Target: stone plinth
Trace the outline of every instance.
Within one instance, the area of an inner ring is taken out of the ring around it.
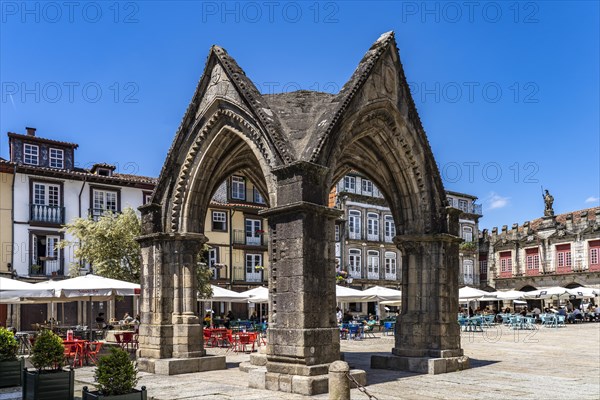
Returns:
[[[208,356],[189,358],[165,358],[161,359],[147,358],[138,358],[137,363],[140,371],[163,375],[174,375],[215,370],[221,370],[226,369],[226,356],[214,356],[210,355]]]
[[[439,374],[453,372],[463,370],[469,368],[469,358],[465,356],[439,358],[427,357],[414,357],[390,355],[373,355],[371,358],[371,368],[376,369],[385,369],[406,371],[427,374]]]

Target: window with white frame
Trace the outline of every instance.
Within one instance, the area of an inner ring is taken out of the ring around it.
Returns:
[[[468,202],[465,200],[459,199],[458,202],[458,208],[463,211],[466,212],[468,212]]]
[[[261,204],[265,204],[265,200],[264,199],[260,193],[256,188],[253,188],[253,199],[255,203]]]
[[[385,215],[384,217],[385,241],[388,242],[392,242],[394,237],[396,236],[396,229],[393,218],[391,215]]]
[[[333,239],[337,242],[340,241],[340,226],[336,224],[335,227],[335,239]]]
[[[464,260],[463,263],[463,280],[465,284],[473,284],[474,280],[474,274],[473,261],[471,260]]]
[[[60,185],[55,184],[41,183],[37,183],[36,181],[33,185],[33,204],[37,205],[41,205],[54,207],[58,207],[60,204]]]
[[[590,241],[589,244],[589,265],[595,269],[600,265],[600,240],[596,240],[594,241]]]
[[[512,254],[509,250],[508,252],[504,252],[500,253],[500,260],[501,272],[512,272]]]
[[[152,197],[152,193],[144,193],[143,196],[143,204],[147,204],[151,202]]]
[[[367,269],[368,277],[372,279],[379,279],[379,265],[380,257],[378,251],[369,250],[367,253]]]
[[[208,265],[211,270],[213,274],[212,279],[218,279],[218,272],[216,267],[214,266],[218,263],[219,257],[219,250],[218,246],[213,248],[208,249]]]
[[[367,213],[367,239],[369,240],[378,241],[379,239],[379,214],[375,213]]]
[[[231,187],[231,196],[233,199],[244,200],[246,199],[246,189],[245,180],[243,177],[237,176],[233,176],[231,182],[232,182]]]
[[[364,179],[362,179],[362,193],[363,195],[372,196],[373,194],[373,184],[370,180]]]
[[[25,164],[34,165],[39,165],[39,149],[38,145],[24,144],[24,158],[23,160]]]
[[[463,226],[462,231],[462,235],[465,242],[472,242],[473,240],[473,228],[468,226]]]
[[[362,259],[361,254],[361,250],[357,249],[349,249],[349,258],[348,256],[349,264],[349,272],[351,276],[360,278],[361,274],[361,265]]]
[[[64,167],[64,150],[60,149],[52,148],[50,148],[49,157],[49,163],[51,168],[56,168],[63,169]]]
[[[355,192],[356,188],[356,178],[352,176],[345,176],[344,179],[344,190],[348,192]]]
[[[527,248],[529,249],[525,249],[526,257],[526,266],[527,270],[539,270],[539,257],[538,248]]]
[[[361,212],[356,210],[349,210],[349,219],[348,223],[349,227],[349,239],[361,239]]]
[[[227,229],[227,223],[226,212],[222,211],[212,211],[212,230],[215,231],[226,231]]]
[[[572,265],[571,250],[570,244],[564,244],[562,245],[557,245],[556,247],[557,259],[557,267],[571,267]]]
[[[246,254],[246,261],[245,265],[246,271],[246,279],[249,281],[253,281],[260,280],[261,269],[256,269],[257,265],[262,267],[262,254]]]
[[[385,272],[386,276],[395,275],[396,275],[397,261],[397,254],[393,252],[385,252]]]
[[[454,203],[453,200],[453,198],[451,197],[447,197],[448,205],[452,207]]]
[[[97,217],[107,212],[111,212],[115,213],[118,211],[117,198],[117,192],[113,191],[98,189],[93,189],[93,216]]]

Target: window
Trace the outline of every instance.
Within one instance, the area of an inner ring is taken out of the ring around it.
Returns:
[[[571,267],[572,263],[571,256],[571,251],[570,244],[565,244],[561,245],[557,245],[556,247],[557,255],[557,267]]]
[[[263,232],[262,227],[262,220],[254,219],[245,219],[245,227],[246,245],[261,245]]]
[[[212,230],[215,231],[226,231],[227,229],[227,223],[226,212],[222,211],[212,211]]]
[[[246,271],[246,280],[250,282],[259,282],[261,279],[261,269],[256,269],[257,265],[262,267],[262,254],[246,254],[246,261],[245,265]]]
[[[361,239],[361,211],[351,210],[349,212],[349,235],[350,239]]]
[[[253,194],[254,202],[257,203],[261,204],[265,204],[265,200],[264,199],[261,195],[259,191],[255,188],[253,190]]]
[[[344,179],[344,190],[348,192],[355,192],[356,186],[356,178],[352,176],[345,176]]]
[[[377,251],[371,251],[371,250],[367,252],[367,267],[368,277],[371,279],[378,279],[379,277],[379,252]]]
[[[472,242],[473,240],[473,231],[472,227],[466,226],[465,225],[462,229],[462,235],[465,242]]]
[[[32,234],[31,238],[32,242],[31,269],[30,273],[36,275],[44,274],[49,276],[53,273],[58,273],[61,269],[61,253],[58,247],[60,240],[60,238],[57,234],[51,235],[49,231],[48,234]]]
[[[359,278],[361,277],[361,250],[355,249],[350,249],[349,252],[349,272],[351,276]]]
[[[50,153],[49,157],[50,167],[53,168],[60,168],[60,169],[64,168],[64,151],[61,149],[50,148]]]
[[[369,240],[378,241],[379,239],[379,215],[376,213],[368,213],[367,216],[367,239]]]
[[[459,199],[458,204],[458,208],[463,211],[466,212],[468,212],[468,202],[465,200]]]
[[[527,270],[533,270],[531,271],[539,270],[539,259],[538,248],[528,248],[530,249],[525,249],[526,255],[526,266]]]
[[[34,183],[33,187],[34,191],[33,196],[33,204],[37,205],[41,205],[54,207],[58,207],[60,204],[60,186],[53,184],[38,183]]]
[[[24,162],[25,164],[34,165],[38,165],[39,163],[39,149],[38,145],[24,144]]]
[[[600,270],[600,240],[596,240],[594,241],[590,241],[589,244],[589,269],[593,271],[595,271]]]
[[[370,180],[364,179],[362,179],[362,194],[365,195],[372,196],[373,194],[373,184]]]
[[[473,284],[474,282],[474,274],[473,261],[471,260],[464,260],[463,263],[463,280],[465,284]]]
[[[392,242],[394,237],[396,236],[396,230],[393,218],[391,215],[387,215],[384,217],[385,241],[388,242]]]
[[[397,257],[396,253],[392,252],[386,252],[385,255],[385,272],[386,276],[392,275],[396,275]]]
[[[340,241],[340,226],[336,224],[335,227],[335,239],[333,239],[337,242]]]
[[[508,252],[501,252],[500,255],[500,259],[501,273],[508,273],[512,272],[512,254],[509,250]]]
[[[479,262],[480,270],[480,274],[482,275],[486,275],[488,270],[488,261],[486,260],[480,260]]]
[[[453,200],[453,198],[451,197],[447,197],[448,205],[452,207],[454,203]]]
[[[152,192],[144,192],[143,195],[143,204],[147,204],[151,202],[152,196]]]
[[[117,200],[117,191],[109,191],[105,190],[93,189],[93,196],[92,194],[93,202],[93,207],[92,214],[95,219],[100,216],[106,212],[111,212],[115,213],[118,211]]]
[[[214,266],[218,263],[219,257],[219,249],[220,248],[216,247],[214,248],[210,248],[208,251],[208,265],[213,273],[212,279],[217,279],[219,278],[218,269]]]
[[[246,196],[245,180],[243,177],[237,176],[233,176],[232,179],[231,192],[231,196],[233,199],[244,200],[245,202]]]

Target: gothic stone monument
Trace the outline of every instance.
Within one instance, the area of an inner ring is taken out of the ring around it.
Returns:
[[[233,173],[242,172],[255,183],[270,207],[264,213],[269,223],[271,270],[269,275],[270,311],[264,385],[267,389],[315,395],[326,391],[328,364],[340,359],[339,336],[335,315],[334,221],[341,213],[328,207],[328,195],[334,184],[350,170],[355,170],[370,178],[383,192],[393,213],[397,234],[395,242],[403,254],[402,311],[396,327],[396,340],[390,356],[372,358],[372,366],[435,373],[457,370],[463,355],[456,316],[458,309],[458,222],[454,209],[447,208],[442,181],[406,81],[392,31],[381,36],[366,53],[350,79],[338,94],[303,91],[262,96],[248,77],[223,48],[212,46],[204,71],[170,149],[151,202],[142,207],[143,235],[139,238],[142,248],[142,316],[138,356],[140,369],[157,373],[172,374],[224,367],[224,360],[205,356],[196,300],[196,279],[193,267],[199,247],[206,241],[204,223],[210,199],[219,185]]]

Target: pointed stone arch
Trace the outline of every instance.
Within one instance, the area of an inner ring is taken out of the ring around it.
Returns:
[[[212,196],[221,182],[236,171],[243,171],[257,186],[270,205],[262,215],[268,219],[270,263],[269,285],[271,318],[268,333],[266,388],[314,395],[323,391],[328,365],[339,358],[339,333],[335,318],[335,283],[334,222],[342,212],[328,207],[329,190],[349,170],[357,170],[370,178],[385,194],[397,225],[395,242],[403,254],[403,307],[391,356],[372,358],[373,367],[408,369],[421,372],[459,369],[460,333],[455,320],[458,308],[458,211],[445,207],[445,194],[435,162],[408,88],[392,32],[382,35],[369,50],[347,84],[337,95],[305,91],[262,96],[226,51],[213,45],[204,72],[167,156],[151,203],[141,207],[143,234],[139,239],[142,247],[142,320],[139,351],[140,369],[155,372],[188,372],[204,368],[202,337],[196,306],[195,266],[198,249],[206,241],[203,223]]]

